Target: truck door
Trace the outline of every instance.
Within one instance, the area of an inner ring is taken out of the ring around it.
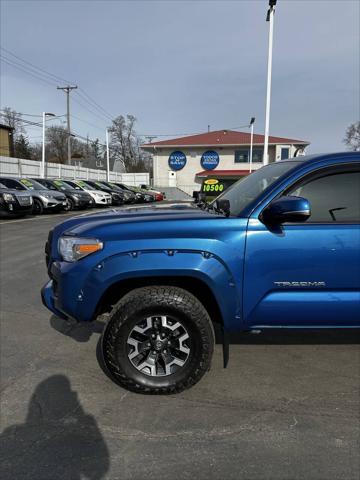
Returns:
[[[320,327],[347,326],[360,326],[360,165],[355,163],[319,170],[308,175],[282,194],[300,196],[310,200],[311,216],[305,223],[288,223],[272,230],[258,220],[259,209],[250,221],[245,256],[244,291],[244,323],[249,327],[272,327],[276,326],[295,327],[316,326]]]

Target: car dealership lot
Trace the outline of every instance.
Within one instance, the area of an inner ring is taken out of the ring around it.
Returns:
[[[1,479],[73,479],[80,478],[103,479],[246,479],[358,479],[360,474],[359,434],[360,336],[358,331],[327,332],[275,332],[257,335],[249,334],[234,338],[231,347],[229,368],[223,371],[221,346],[217,345],[211,370],[198,385],[181,394],[167,397],[137,395],[121,389],[112,383],[99,368],[95,353],[102,325],[72,327],[51,316],[41,303],[40,289],[47,279],[43,250],[49,229],[74,213],[0,221],[1,237],[1,427]]]

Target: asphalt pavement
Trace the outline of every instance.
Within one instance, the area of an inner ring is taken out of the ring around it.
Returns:
[[[277,332],[241,335],[232,339],[229,367],[223,370],[221,345],[216,346],[212,369],[197,386],[183,393],[171,396],[145,396],[127,392],[111,382],[103,373],[97,361],[96,351],[102,324],[94,323],[91,329],[81,326],[71,327],[50,314],[41,304],[40,289],[47,279],[43,250],[49,229],[72,214],[55,215],[0,222],[1,248],[1,390],[0,479],[5,480],[103,480],[184,479],[199,480],[276,480],[330,480],[335,479],[356,480],[360,478],[359,418],[360,406],[360,335],[358,331]]]

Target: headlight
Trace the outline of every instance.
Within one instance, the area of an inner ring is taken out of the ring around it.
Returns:
[[[64,236],[59,238],[59,251],[63,259],[68,262],[74,262],[88,255],[96,252],[103,249],[103,243],[96,239],[92,238],[86,238],[76,237]]]
[[[13,195],[9,193],[3,193],[3,197],[6,202],[11,202],[15,201],[15,199]]]

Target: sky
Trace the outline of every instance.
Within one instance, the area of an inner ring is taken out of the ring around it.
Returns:
[[[48,0],[36,1],[0,0],[2,53],[0,107],[8,106],[27,115],[41,115],[42,110],[64,116],[66,109],[66,96],[55,87],[67,84],[53,77],[39,78],[39,70],[31,70],[36,77],[30,75],[28,62],[79,87],[71,93],[72,128],[75,133],[104,141],[106,128],[115,116],[130,114],[137,116],[137,132],[142,135],[156,135],[158,140],[188,134],[220,129],[232,129],[248,124],[252,116],[256,116],[255,133],[264,133],[266,81],[269,24],[265,21],[268,0],[207,1],[203,0],[174,1],[170,0],[94,1]],[[344,150],[343,138],[347,126],[360,118],[359,0],[278,0],[275,12],[270,134],[310,141],[309,153]],[[33,126],[27,130],[32,142],[40,142],[41,129]],[[58,125],[65,121],[63,117],[50,122]],[[23,116],[28,120],[39,121],[40,117]]]

